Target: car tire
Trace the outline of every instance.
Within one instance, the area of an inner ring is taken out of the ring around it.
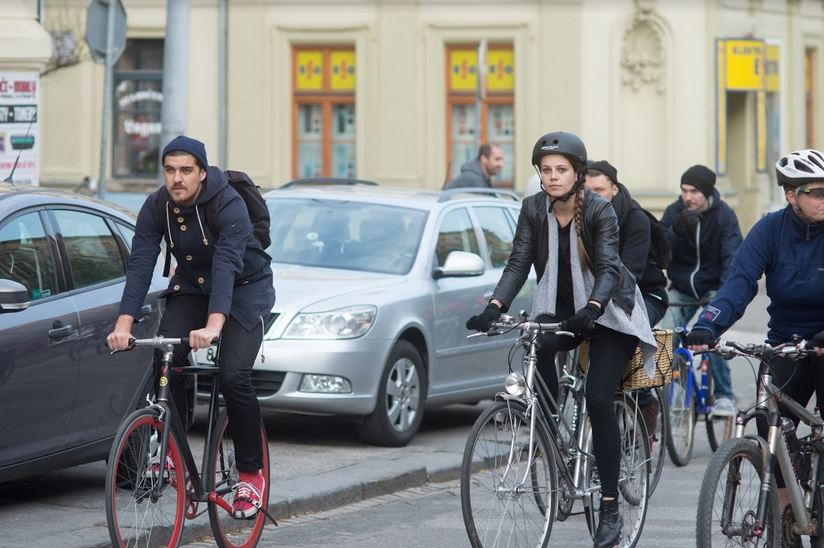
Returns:
[[[395,447],[405,446],[416,434],[422,421],[428,382],[427,374],[420,353],[412,343],[402,340],[396,343],[389,355],[380,380],[376,408],[357,427],[359,437],[363,442],[375,445]]]

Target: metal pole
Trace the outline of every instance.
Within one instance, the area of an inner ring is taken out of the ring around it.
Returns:
[[[190,28],[190,0],[170,0],[167,4],[167,18],[164,48],[163,71],[163,99],[161,117],[162,129],[158,161],[164,145],[176,136],[186,133],[189,34]],[[159,165],[159,180],[162,185],[162,165]]]
[[[224,170],[227,166],[227,55],[227,44],[228,40],[227,21],[227,0],[220,0],[219,4],[218,55],[219,53],[218,66],[218,104],[219,160],[219,164]]]
[[[114,62],[115,0],[109,0],[108,5],[108,15],[106,49],[106,56],[104,68],[104,79],[103,108],[101,134],[100,165],[98,182],[97,195],[100,199],[105,199],[106,156],[108,151],[109,135],[111,127],[110,119],[111,115],[112,97],[112,89],[113,77],[112,70]]]
[[[479,44],[477,52],[478,62],[476,84],[476,93],[475,108],[476,126],[475,137],[476,151],[481,147],[482,114],[482,102],[485,96],[486,51],[486,40],[482,39]]]

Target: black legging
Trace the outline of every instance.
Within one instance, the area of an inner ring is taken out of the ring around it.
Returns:
[[[621,382],[626,364],[634,353],[639,339],[596,324],[595,331],[589,339],[589,357],[590,365],[587,371],[585,387],[586,403],[592,429],[594,454],[600,477],[602,496],[617,497],[620,465],[620,434],[614,407],[614,399]],[[538,370],[556,400],[558,395],[558,382],[555,365],[555,355],[557,351],[572,350],[583,340],[579,337],[573,338],[551,334],[547,334],[540,337],[538,355]],[[538,316],[537,322],[558,321],[547,316]]]
[[[258,326],[248,331],[229,315],[222,329],[218,361],[221,393],[224,397],[229,418],[229,430],[234,441],[237,469],[246,472],[255,472],[262,468],[262,447],[260,433],[261,418],[259,405],[251,380],[252,368],[262,341],[262,327]],[[207,322],[209,297],[195,295],[182,295],[167,298],[165,310],[157,334],[167,337],[188,337],[190,331],[203,328]],[[175,405],[182,422],[186,426],[186,397],[184,378],[178,374],[170,377],[170,387]],[[189,345],[177,345],[173,352],[173,365],[180,367],[189,366],[188,357]]]
[[[797,362],[786,358],[776,358],[772,363],[773,384],[805,408],[814,391],[819,402],[824,402],[824,357],[813,356],[805,358]],[[760,417],[756,419],[759,435],[767,440],[767,422]],[[776,465],[775,470],[776,483],[778,487],[784,487],[785,483],[780,468]],[[799,420],[787,413],[785,406],[779,403],[779,410],[783,416],[791,417],[798,427]],[[819,415],[824,419],[824,405],[818,404]],[[765,367],[762,363],[761,367]]]

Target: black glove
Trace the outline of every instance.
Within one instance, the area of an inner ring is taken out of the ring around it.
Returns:
[[[691,348],[692,347],[708,346],[710,348],[714,347],[717,339],[711,332],[705,329],[694,329],[688,333],[686,337],[686,346]]]
[[[582,335],[586,336],[594,330],[596,320],[602,315],[602,311],[600,307],[593,303],[588,303],[585,307],[579,310],[572,316],[561,323],[560,328],[563,331],[568,331],[573,333],[577,336]]]
[[[808,342],[809,344],[806,346],[816,349],[820,349],[824,348],[824,331],[821,331],[812,337]]]
[[[676,232],[682,233],[692,229],[700,222],[700,212],[685,207],[679,214],[675,222],[674,227]]]
[[[501,308],[493,303],[489,303],[480,315],[474,315],[467,320],[465,325],[467,329],[486,332],[490,329],[492,323],[498,321],[501,315]]]

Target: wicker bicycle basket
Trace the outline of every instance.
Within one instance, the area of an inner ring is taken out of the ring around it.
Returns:
[[[637,348],[635,353],[625,367],[623,379],[623,388],[628,391],[661,386],[671,381],[672,373],[673,345],[673,330],[653,329],[658,346],[655,356],[655,373],[653,378],[648,377],[644,369],[642,354],[640,348]],[[589,361],[589,346],[588,341],[583,341],[579,347],[579,366],[585,374]]]

